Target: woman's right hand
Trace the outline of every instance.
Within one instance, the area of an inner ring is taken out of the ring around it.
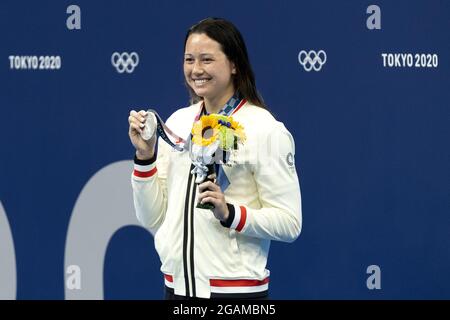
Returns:
[[[156,135],[155,133],[150,140],[144,140],[141,135],[141,134],[145,126],[145,122],[147,117],[147,112],[143,110],[137,112],[134,110],[132,110],[128,119],[129,123],[129,135],[131,142],[136,149],[136,157],[141,160],[147,160],[153,158],[156,141]]]

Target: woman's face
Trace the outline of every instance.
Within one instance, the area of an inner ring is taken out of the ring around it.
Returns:
[[[205,34],[198,34],[194,33],[189,36],[186,43],[184,62],[184,73],[186,81],[196,94],[204,99],[218,103],[225,97],[231,96],[234,92],[234,88],[232,76],[236,72],[234,64],[230,62],[223,52],[219,43],[209,37]]]

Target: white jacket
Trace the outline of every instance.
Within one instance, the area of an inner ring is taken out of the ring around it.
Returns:
[[[210,210],[196,208],[198,188],[191,173],[191,162],[188,152],[177,152],[159,138],[157,160],[140,161],[135,158],[135,167],[132,176],[132,185],[137,219],[154,235],[155,245],[162,264],[161,269],[165,278],[165,285],[177,295],[205,298],[226,296],[235,297],[257,297],[267,293],[269,281],[269,271],[265,269],[271,240],[293,242],[300,233],[302,224],[300,188],[294,161],[295,146],[291,135],[282,123],[277,121],[268,111],[245,102],[243,106],[233,114],[233,118],[243,126],[247,141],[231,154],[229,161],[223,167],[230,183],[224,194],[230,210],[230,219],[223,223],[216,219]],[[193,123],[201,108],[201,102],[181,109],[170,116],[165,124],[179,136],[188,138]]]

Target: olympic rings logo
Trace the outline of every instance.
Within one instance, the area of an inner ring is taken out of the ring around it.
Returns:
[[[322,67],[326,62],[327,58],[326,54],[324,50],[321,50],[316,53],[316,52],[312,50],[308,52],[304,51],[306,50],[301,50],[298,56],[299,63],[304,67],[305,71],[309,72],[313,69],[316,71],[320,71]]]
[[[135,52],[130,53],[130,54],[126,52],[121,53],[115,52],[112,55],[111,60],[112,64],[116,69],[118,73],[122,73],[126,72],[128,73],[132,73],[139,62],[139,57],[137,53]]]

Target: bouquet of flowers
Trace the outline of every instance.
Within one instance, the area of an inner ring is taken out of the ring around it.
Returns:
[[[204,181],[206,177],[214,172],[214,167],[216,154],[223,154],[223,151],[227,152],[231,150],[237,149],[238,144],[244,142],[246,138],[243,127],[230,116],[214,114],[204,115],[194,123],[192,130],[192,139],[190,155],[194,168],[191,172],[196,174],[196,183],[200,183]],[[224,162],[225,158],[220,161]]]

